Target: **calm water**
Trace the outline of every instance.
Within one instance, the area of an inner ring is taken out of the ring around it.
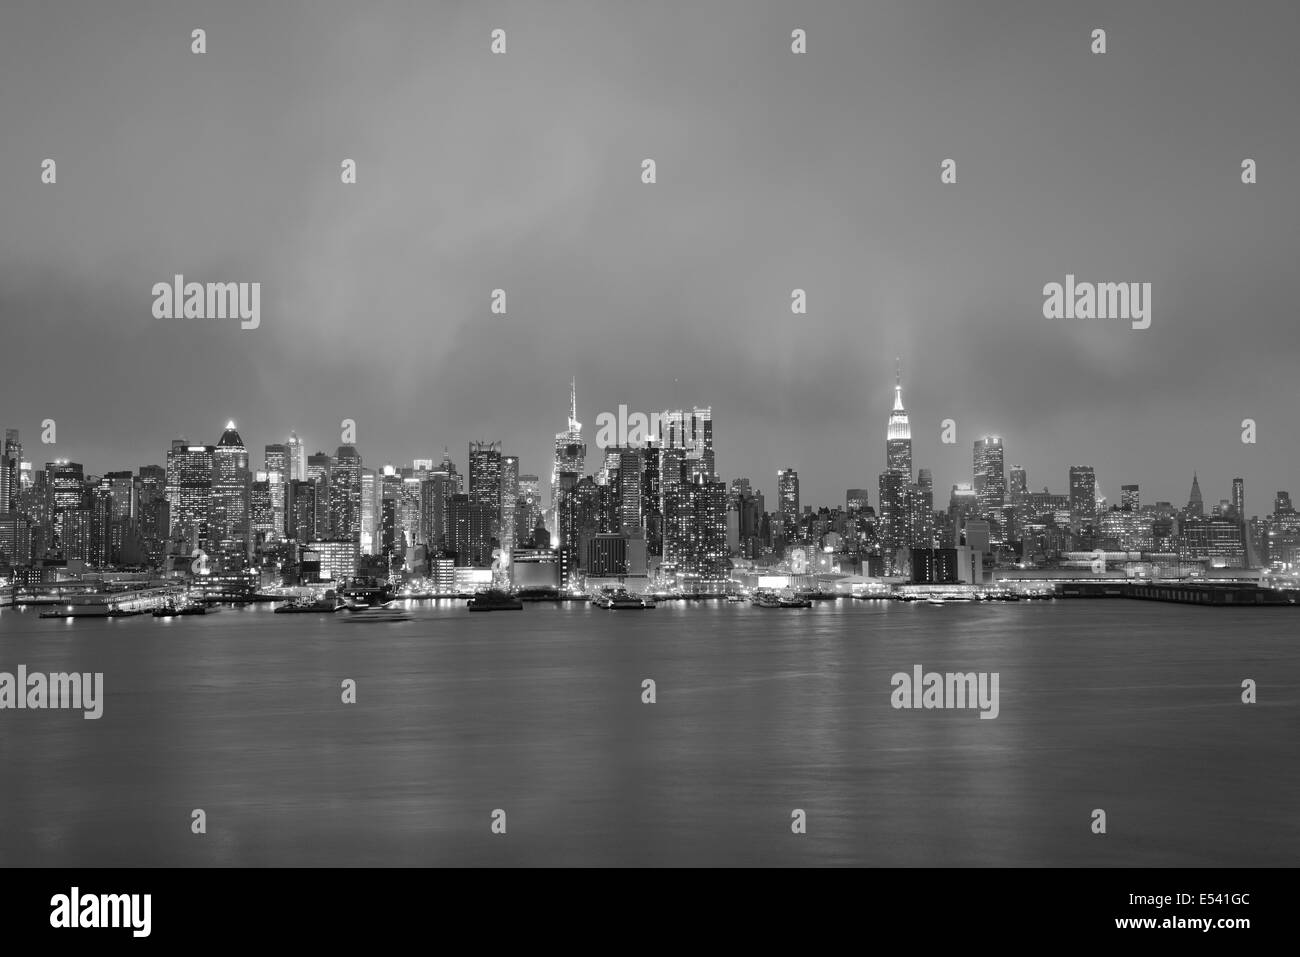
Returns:
[[[452,603],[418,605],[411,623],[350,625],[329,616],[275,616],[266,605],[171,621],[140,618],[68,623],[10,610],[0,611],[0,671],[103,671],[104,716],[89,722],[77,711],[0,711],[0,865],[1294,865],[1300,858],[1300,685],[1299,614],[1285,609],[1204,609],[1117,600],[936,606],[842,600],[805,610],[762,610],[745,605],[668,603],[651,612],[611,612],[575,604],[475,615]],[[890,677],[917,664],[936,671],[999,672],[1001,716],[980,721],[975,711],[893,710]],[[1240,704],[1240,682],[1249,676],[1259,683],[1259,704]],[[1090,833],[1091,809],[1106,809],[1108,834]],[[791,834],[793,808],[808,812],[808,834]],[[194,807],[207,811],[207,835],[189,831]],[[357,681],[358,703],[342,705],[340,682]],[[642,679],[657,681],[657,704],[641,703]],[[491,813],[506,810],[508,834],[491,834]]]

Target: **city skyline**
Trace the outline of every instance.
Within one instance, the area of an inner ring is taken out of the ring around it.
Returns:
[[[59,16],[23,3],[6,13],[0,48],[8,79],[0,182],[7,227],[0,241],[0,315],[7,354],[58,357],[61,385],[50,389],[45,362],[10,364],[0,388],[0,416],[32,437],[46,417],[60,423],[59,457],[121,465],[156,461],[160,442],[235,419],[259,447],[297,426],[313,448],[333,449],[336,422],[351,417],[375,459],[408,458],[489,434],[545,476],[570,376],[582,379],[584,413],[710,404],[727,424],[716,450],[727,474],[750,476],[770,494],[778,467],[800,468],[806,502],[838,502],[846,487],[876,488],[880,404],[888,401],[896,356],[906,369],[915,456],[942,490],[966,478],[973,439],[999,433],[1035,488],[1060,488],[1069,459],[1093,464],[1109,500],[1130,482],[1176,497],[1194,469],[1216,500],[1239,474],[1249,489],[1288,486],[1300,472],[1289,416],[1296,403],[1290,241],[1300,202],[1290,184],[1300,133],[1287,122],[1289,5],[1260,2],[1248,17],[1224,18],[1208,3],[1098,9],[1115,41],[1103,60],[1088,51],[1089,22],[1070,3],[1024,4],[1014,17],[886,2],[859,16],[848,2],[793,12],[775,3],[718,4],[691,12],[690,27],[633,7],[598,17],[556,16],[527,3],[495,10],[514,38],[507,56],[486,53],[490,19],[470,11],[317,5],[311,18],[283,6],[261,10],[251,33],[232,8],[87,10]],[[1150,281],[1156,306],[1151,328],[1043,318],[1042,287],[1067,275]],[[150,289],[173,276],[262,282],[261,326],[153,318]],[[790,56],[792,20],[809,32],[810,54]],[[212,42],[202,58],[188,50],[197,17]],[[640,161],[658,159],[658,183],[640,184]],[[1258,183],[1240,183],[1243,156],[1259,161]],[[357,184],[339,184],[342,159],[357,160]],[[1240,444],[1242,419],[1257,420],[1258,444]],[[45,156],[59,161],[57,185],[39,180]],[[790,314],[793,288],[807,291],[808,314]],[[495,288],[509,292],[507,315],[489,310]],[[938,442],[946,418],[957,420],[957,444]],[[940,163],[956,160],[957,183],[941,184]],[[158,153],[160,116],[174,149]],[[456,110],[438,92],[455,88]]]
[[[860,488],[870,490],[869,503],[879,513],[880,501],[874,475],[866,476],[857,484],[831,482],[812,465],[791,461],[782,463],[770,471],[773,479],[765,484],[764,473],[744,474],[719,467],[716,475],[728,484],[734,479],[748,479],[754,491],[763,493],[775,502],[780,496],[779,472],[792,467],[798,474],[802,505],[811,505],[814,509],[844,507],[846,494],[851,490]],[[249,470],[255,473],[265,470],[265,451],[268,447],[287,446],[292,436],[300,442],[304,457],[322,453],[329,455],[341,445],[355,445],[362,454],[363,468],[381,472],[385,466],[407,467],[420,460],[434,457],[428,449],[408,452],[404,457],[382,456],[370,458],[361,442],[311,443],[310,438],[314,433],[292,428],[277,436],[268,436],[267,442],[243,440],[249,453]],[[1009,498],[1012,469],[1022,469],[1027,475],[1027,492],[1070,492],[1070,470],[1081,462],[1062,463],[1043,480],[1038,480],[1039,473],[1024,464],[1025,460],[1034,460],[1033,454],[1019,454],[1013,441],[1011,453],[1005,453],[1004,447],[1008,437],[1004,433],[991,432],[970,438],[964,451],[969,463],[973,447],[978,458],[980,444],[989,439],[996,440],[1002,465],[1002,496]],[[1269,515],[1274,495],[1279,491],[1290,491],[1292,485],[1285,476],[1273,483],[1253,484],[1245,476],[1246,470],[1230,467],[1219,469],[1212,464],[1209,469],[1193,465],[1190,478],[1182,483],[1190,491],[1204,474],[1231,473],[1223,484],[1225,495],[1215,494],[1218,487],[1212,482],[1207,482],[1211,490],[1208,500],[1210,506],[1217,506],[1221,502],[1235,502],[1236,485],[1240,480],[1250,492],[1246,499],[1247,517]],[[881,453],[878,457],[880,465],[876,473],[889,471],[891,445],[895,421],[901,412],[903,442],[907,447],[908,466],[913,478],[921,469],[933,475],[934,470],[925,454],[915,452],[915,440],[909,423],[910,413],[903,410],[902,399],[903,385],[901,368],[896,364],[892,388],[893,410],[879,430]],[[1146,505],[1163,500],[1179,507],[1186,500],[1178,488],[1178,479],[1170,476],[1167,488],[1129,479],[1129,472],[1107,476],[1091,465],[1095,473],[1097,494],[1105,499],[1106,507],[1123,504],[1123,487],[1135,485],[1142,489],[1142,500]],[[46,445],[38,442],[24,441],[24,460],[30,462],[34,470],[51,462],[76,462],[83,465],[86,474],[101,476],[109,472],[162,464],[166,454],[135,464],[114,462],[101,468],[74,454],[64,454],[38,459],[32,455],[38,449],[57,449],[59,444]],[[556,433],[555,439],[574,434],[572,426],[578,424],[578,434],[586,448],[586,466],[580,475],[593,475],[599,472],[605,449],[595,444],[596,430],[590,425],[584,426],[575,417],[576,376],[570,384],[569,416],[565,428]],[[955,472],[953,482],[934,482],[934,508],[945,508],[948,495],[953,486],[973,486],[978,473],[978,467],[972,462],[965,473]],[[839,484],[839,494],[828,499],[816,498],[806,492],[811,487],[834,487]],[[221,437],[212,442],[181,433],[169,439],[168,444],[182,438],[195,445],[220,445]],[[945,444],[937,440],[932,444],[945,450],[945,458],[951,457],[953,449],[960,450],[960,442]],[[241,436],[248,434],[247,428],[238,425],[238,420],[230,418],[222,428],[223,433],[237,427]],[[453,454],[452,461],[457,463],[463,475],[470,466],[469,455],[459,461]],[[7,422],[2,426],[26,436],[28,431]],[[500,440],[492,440],[499,450],[512,447]],[[438,448],[449,449],[452,443],[437,443]],[[39,424],[29,434],[40,435]],[[523,460],[523,467],[537,469]],[[811,486],[808,482],[809,476],[817,480]],[[1258,504],[1263,499],[1267,507],[1259,508]],[[517,470],[521,456],[515,455]],[[557,474],[548,458],[552,474]],[[1131,472],[1143,472],[1140,466]],[[872,466],[866,465],[864,471],[869,472]],[[589,423],[596,416],[588,416]],[[1113,485],[1113,494],[1107,490]]]

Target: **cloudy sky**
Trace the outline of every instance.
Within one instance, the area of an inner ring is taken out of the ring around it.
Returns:
[[[70,457],[94,473],[160,462],[173,436],[213,443],[231,417],[254,452],[295,428],[312,449],[337,447],[339,420],[352,417],[367,465],[438,455],[445,444],[463,469],[469,439],[501,439],[526,471],[547,475],[553,434],[564,426],[568,378],[579,377],[579,414],[593,440],[598,413],[712,404],[722,477],[748,476],[773,499],[777,468],[798,468],[806,504],[842,504],[845,487],[868,486],[875,505],[896,356],[901,357],[917,465],[932,467],[941,504],[951,483],[970,480],[972,440],[996,431],[1033,486],[1065,490],[1069,464],[1092,464],[1112,501],[1123,482],[1141,482],[1144,499],[1185,500],[1194,468],[1209,502],[1228,497],[1233,475],[1245,477],[1250,512],[1267,512],[1275,489],[1300,487],[1295,437],[1300,149],[1295,3],[860,2],[324,2],[7,2],[0,20],[0,425],[20,428],[31,460]],[[1153,325],[1044,319],[1042,287],[1070,273],[1082,280],[1152,282]],[[153,318],[151,287],[179,272],[189,280],[262,282],[262,324]],[[808,290],[809,315],[790,315],[792,288]],[[57,445],[39,447],[39,423],[56,419]],[[489,313],[490,291],[507,289],[508,315]],[[507,30],[508,54],[489,54],[489,32]],[[1240,421],[1257,419],[1259,444],[1242,445]],[[358,185],[339,183],[343,158],[357,160]],[[1240,183],[1242,158],[1258,161],[1258,184]],[[940,444],[942,419],[956,419],[958,444]],[[793,28],[807,30],[808,53],[789,53]],[[1092,55],[1090,32],[1106,28],[1108,53]],[[657,184],[639,182],[644,157],[658,162]],[[957,184],[940,184],[940,162],[957,161]],[[57,160],[57,184],[40,183],[43,158]],[[192,55],[190,33],[206,29],[208,52]]]

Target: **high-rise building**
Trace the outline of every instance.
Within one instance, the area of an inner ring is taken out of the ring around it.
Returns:
[[[4,472],[3,480],[8,495],[0,499],[0,512],[18,510],[19,494],[21,490],[20,471],[23,453],[19,430],[15,429],[6,429],[3,455],[0,459],[0,471]]]
[[[569,472],[580,476],[584,470],[587,450],[581,434],[582,424],[576,419],[576,377],[571,383],[567,427],[565,431],[557,433],[555,437],[554,459],[551,481],[551,509],[557,508],[561,472]]]
[[[350,445],[340,445],[331,464],[329,478],[330,500],[330,525],[332,538],[336,540],[356,540],[359,544],[361,531],[362,483],[362,459],[356,448]]]
[[[1072,519],[1086,524],[1095,520],[1096,510],[1096,476],[1092,466],[1071,466],[1069,470],[1070,508]]]
[[[1244,480],[1240,477],[1233,478],[1232,489],[1232,507],[1237,517],[1243,520],[1245,519]]]
[[[973,486],[976,492],[980,517],[1001,519],[1001,510],[1006,498],[1006,487],[1003,442],[1000,436],[985,436],[975,441],[973,453]]]
[[[250,518],[250,492],[251,476],[248,450],[231,420],[213,449],[212,498],[210,517],[210,536],[213,542],[219,544],[229,543],[242,544],[246,549],[251,541]]]
[[[307,478],[305,451],[305,447],[295,432],[291,432],[285,446],[287,461],[288,481],[301,481]]]
[[[894,402],[887,428],[887,470],[903,477],[905,485],[912,481],[912,445],[909,419],[904,407],[901,392],[901,365],[896,372],[896,380]]]
[[[1197,474],[1194,472],[1193,482],[1185,512],[1188,517],[1204,517],[1204,507],[1202,494],[1199,485]]]
[[[495,515],[499,515],[501,503],[503,465],[500,442],[476,442],[469,442],[468,488],[467,493],[471,503],[489,507]]]
[[[619,465],[618,476],[620,523],[622,532],[629,532],[643,528],[642,500],[643,466],[646,451],[641,448],[620,448],[619,453]]]
[[[1121,509],[1125,511],[1136,512],[1140,510],[1140,489],[1138,484],[1127,484],[1121,486]]]
[[[1022,466],[1013,464],[1010,468],[1009,473],[1009,485],[1008,492],[1013,502],[1017,501],[1017,497],[1027,494],[1027,475],[1026,471]]]
[[[715,459],[713,443],[713,420],[711,407],[695,407],[692,411],[678,410],[666,410],[660,414],[660,429],[659,444],[666,449],[682,450],[683,480],[688,483],[715,480]]]
[[[489,504],[473,501],[470,496],[457,494],[451,498],[448,521],[448,550],[455,554],[456,567],[489,567],[492,561],[491,539],[496,522],[496,509]]]
[[[800,489],[798,472],[793,468],[778,470],[778,509],[788,527],[794,528],[798,525],[800,513]]]
[[[361,506],[360,554],[370,556],[377,553],[377,540],[380,484],[375,469],[363,468],[361,474]]]
[[[846,513],[849,518],[855,518],[869,507],[868,489],[856,488],[846,490]]]
[[[517,503],[519,484],[519,457],[514,455],[502,455],[501,460],[501,473],[499,499],[500,503],[499,528],[498,537],[502,550],[509,554],[515,550],[515,514]]]

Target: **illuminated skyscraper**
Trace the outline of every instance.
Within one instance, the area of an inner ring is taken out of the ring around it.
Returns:
[[[778,502],[779,512],[783,517],[788,528],[796,528],[799,522],[800,506],[800,489],[798,472],[793,468],[787,468],[778,471]]]
[[[1069,470],[1069,500],[1072,519],[1086,523],[1091,523],[1095,520],[1096,510],[1096,476],[1092,466],[1071,466]]]
[[[201,547],[209,541],[209,521],[211,506],[213,478],[213,446],[191,445],[182,437],[173,441],[166,460],[166,493],[169,515],[169,537],[183,543],[187,549]]]
[[[500,517],[498,540],[502,549],[511,554],[515,549],[515,515],[519,486],[519,457],[512,455],[501,456]]]
[[[1127,484],[1121,486],[1121,509],[1132,512],[1137,512],[1140,508],[1140,487],[1136,484]]]
[[[975,441],[973,455],[973,486],[976,492],[980,517],[1001,519],[1001,509],[1005,502],[1006,490],[1003,443],[999,436],[986,436]]]
[[[329,481],[330,489],[330,518],[331,536],[338,540],[359,540],[361,529],[361,491],[362,459],[356,448],[350,445],[339,446],[332,462]]]
[[[896,373],[895,397],[887,428],[887,470],[902,477],[905,484],[912,482],[912,445],[909,419],[904,407],[901,392],[901,365]]]
[[[288,481],[301,481],[307,479],[305,452],[305,448],[295,432],[291,432],[285,445],[287,459]]]
[[[488,507],[499,517],[501,502],[503,466],[500,442],[473,441],[469,443],[468,488],[467,493],[471,503]]]
[[[246,548],[251,540],[250,489],[249,452],[231,420],[212,451],[213,470],[210,536],[214,543],[240,543]]]
[[[576,377],[571,383],[570,399],[567,426],[566,430],[555,435],[555,443],[553,470],[551,478],[551,506],[553,510],[557,505],[561,472],[571,472],[580,477],[584,470],[587,449],[581,435],[582,424],[576,419]]]
[[[0,467],[5,473],[3,482],[7,495],[0,502],[0,512],[18,510],[19,494],[21,490],[20,470],[23,452],[19,430],[7,428],[3,452],[0,456]]]

